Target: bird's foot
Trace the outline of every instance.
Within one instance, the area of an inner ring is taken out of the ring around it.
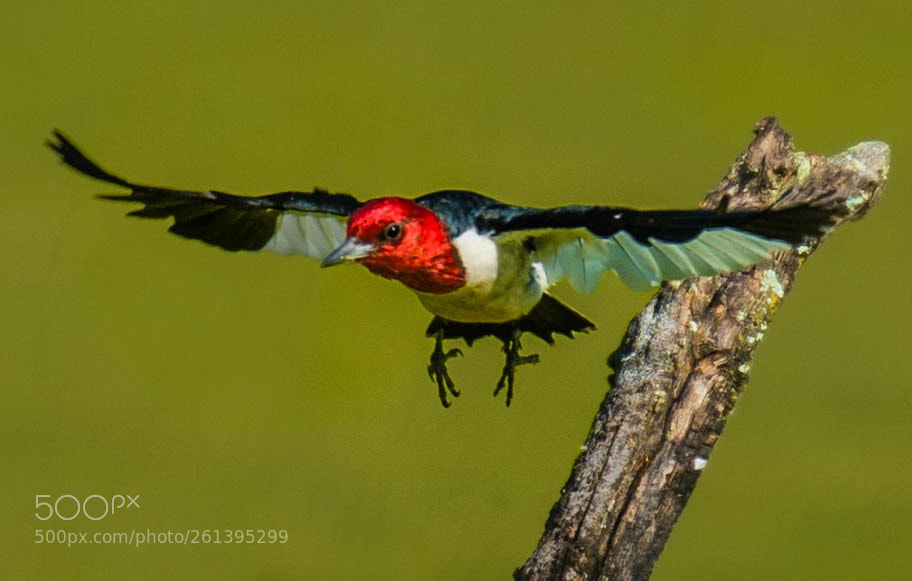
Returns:
[[[539,355],[535,354],[523,356],[518,353],[521,348],[520,338],[522,331],[515,329],[511,339],[504,342],[503,350],[506,355],[506,359],[502,374],[498,382],[493,394],[496,397],[503,388],[507,387],[506,400],[506,406],[510,406],[513,395],[514,379],[516,367],[527,364],[535,364],[539,362]]]
[[[461,394],[456,388],[454,382],[448,372],[446,363],[450,358],[463,355],[462,351],[458,348],[454,348],[444,353],[442,331],[436,335],[435,348],[431,355],[428,367],[428,373],[432,381],[436,383],[438,387],[438,394],[443,407],[447,408],[451,405],[447,398],[447,390],[453,397],[457,397]]]

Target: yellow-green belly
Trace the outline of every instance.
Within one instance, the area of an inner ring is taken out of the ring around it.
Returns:
[[[544,290],[540,277],[535,276],[535,270],[528,255],[520,253],[501,252],[496,279],[471,283],[453,292],[438,294],[416,292],[423,306],[434,314],[449,320],[460,322],[505,322],[517,319],[528,313],[540,300]]]

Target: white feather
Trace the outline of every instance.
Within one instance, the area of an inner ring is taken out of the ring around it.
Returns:
[[[497,245],[491,237],[480,234],[473,228],[464,232],[452,241],[457,250],[466,273],[466,281],[469,286],[489,283],[497,277],[498,269],[498,252]]]
[[[329,254],[345,240],[346,228],[345,230],[346,218],[342,216],[313,214],[303,214],[291,212],[281,214],[274,235],[261,250],[274,252],[282,255],[299,254],[318,259],[322,259]]]

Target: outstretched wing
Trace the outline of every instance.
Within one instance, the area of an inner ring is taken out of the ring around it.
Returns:
[[[285,192],[257,197],[247,197],[212,191],[188,191],[137,184],[110,173],[91,160],[59,131],[54,131],[55,140],[47,140],[47,145],[59,154],[63,162],[85,175],[130,189],[131,194],[98,196],[105,199],[143,203],[144,207],[127,215],[151,218],[173,218],[175,223],[168,229],[178,235],[203,241],[231,251],[246,250],[254,251],[265,250],[285,254],[301,254],[321,260],[345,240],[345,224],[349,215],[362,204],[348,194],[336,194],[317,189],[311,192]]]
[[[824,209],[806,205],[775,207],[757,211],[727,211],[724,204],[718,210],[640,211],[625,208],[598,206],[570,206],[546,210],[502,205],[486,209],[480,216],[477,226],[482,231],[493,231],[495,237],[518,237],[542,265],[549,285],[566,278],[579,292],[592,292],[606,271],[613,270],[627,285],[642,291],[663,281],[742,270],[748,266],[769,261],[774,252],[787,250],[816,234],[832,222],[831,214]]]

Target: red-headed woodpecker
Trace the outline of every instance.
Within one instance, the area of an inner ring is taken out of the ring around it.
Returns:
[[[169,231],[230,250],[270,251],[282,254],[302,254],[322,261],[323,267],[356,261],[382,277],[398,280],[415,292],[420,302],[434,315],[426,334],[436,340],[428,369],[444,407],[450,406],[446,394],[459,395],[445,365],[460,349],[443,350],[443,340],[462,338],[469,345],[485,335],[501,340],[507,359],[494,393],[507,387],[506,404],[511,404],[516,366],[539,361],[537,355],[519,355],[521,334],[530,333],[551,344],[555,333],[573,338],[573,333],[595,329],[593,322],[545,292],[563,278],[580,292],[592,292],[606,271],[614,270],[623,282],[636,289],[647,289],[664,281],[739,270],[770,260],[774,252],[788,250],[816,235],[832,221],[828,212],[814,206],[789,204],[788,194],[766,210],[728,210],[725,203],[715,210],[645,211],[609,206],[568,206],[546,209],[513,206],[473,192],[456,190],[439,191],[415,198],[383,197],[362,202],[351,196],[315,189],[310,192],[290,191],[252,198],[213,191],[191,191],[142,185],[111,174],[89,159],[58,130],[48,144],[66,164],[88,176],[127,188],[130,194],[99,196],[105,199],[143,203],[143,207],[128,214],[148,218],[174,218]]]

